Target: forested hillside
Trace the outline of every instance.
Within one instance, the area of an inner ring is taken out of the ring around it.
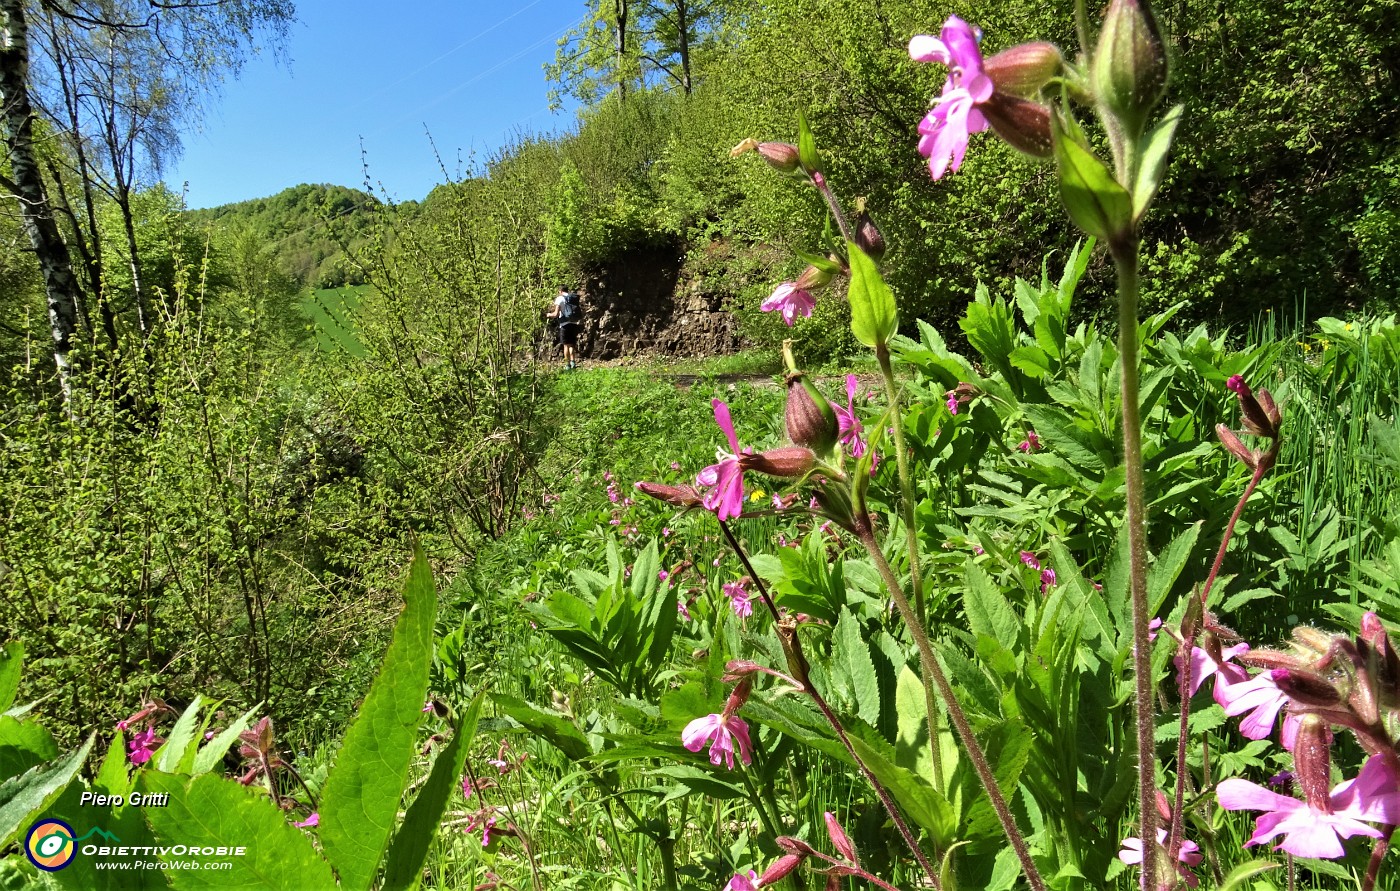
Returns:
[[[364,192],[339,186],[303,184],[285,190],[273,196],[188,212],[192,225],[212,224],[227,232],[247,232],[268,247],[281,269],[304,287],[325,288],[364,283],[364,276],[347,257],[345,248],[362,249],[367,242],[379,201]]]

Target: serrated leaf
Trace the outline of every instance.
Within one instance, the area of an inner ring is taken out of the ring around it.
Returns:
[[[16,777],[37,765],[58,757],[59,750],[51,734],[37,723],[20,721],[10,716],[0,715],[0,778]]]
[[[832,659],[834,666],[843,677],[854,713],[873,726],[878,724],[881,706],[878,680],[870,654],[862,633],[861,624],[850,611],[844,609],[832,636]]]
[[[209,772],[220,765],[225,755],[241,733],[249,727],[253,716],[262,703],[259,703],[241,716],[201,748],[193,761],[192,773],[196,775]]]
[[[9,710],[15,701],[22,672],[24,651],[22,643],[18,641],[11,641],[0,649],[0,713]]]
[[[849,259],[851,274],[848,296],[851,313],[851,329],[857,340],[871,348],[887,344],[897,330],[897,311],[893,294],[881,275],[874,261],[856,244],[848,243]]]
[[[387,852],[382,889],[406,889],[416,887],[422,880],[423,865],[449,799],[458,782],[479,720],[485,697],[484,689],[473,698],[447,747],[439,751],[428,778],[406,813],[404,820]]]
[[[170,773],[182,772],[181,768],[187,752],[196,745],[198,713],[205,701],[198,693],[194,699],[181,715],[167,736],[166,741],[155,755],[154,764],[156,769]]]
[[[1202,524],[1197,522],[1178,535],[1159,555],[1149,569],[1147,582],[1148,596],[1148,607],[1155,614],[1161,610],[1172,588],[1191,558]]]
[[[65,756],[47,764],[36,766],[20,776],[6,779],[0,786],[0,851],[12,843],[37,815],[62,794],[63,790],[77,775],[93,746],[96,733],[90,735],[85,743]]]
[[[1165,172],[1175,130],[1180,122],[1184,111],[1184,105],[1178,104],[1170,109],[1158,123],[1141,138],[1139,172],[1133,188],[1133,216],[1135,220],[1141,220],[1157,191]]]
[[[997,641],[1005,649],[1014,651],[1020,636],[1021,622],[1005,597],[982,568],[970,559],[965,564],[965,576],[966,588],[963,605],[971,629],[974,633],[986,635]]]
[[[433,651],[432,636],[437,600],[431,569],[421,548],[416,547],[404,595],[406,604],[398,619],[389,649],[354,722],[350,727],[325,784],[320,811],[319,837],[327,857],[334,865],[344,888],[369,888],[389,842],[415,750],[422,705],[426,697]]]
[[[186,781],[180,776],[154,771],[143,771],[137,782],[144,793],[169,794],[165,807],[144,809],[145,817],[158,839],[166,844],[193,847],[245,847],[245,855],[227,857],[230,868],[216,871],[172,870],[168,872],[176,890],[238,887],[293,891],[301,889],[337,887],[330,866],[317,853],[308,837],[288,822],[286,814],[274,804],[264,790],[250,788],[214,774],[205,774]],[[164,858],[167,862],[188,858],[172,855]]]
[[[493,693],[490,697],[499,710],[528,729],[542,736],[571,760],[580,761],[592,755],[592,749],[587,739],[574,723],[561,715],[545,711],[523,700],[503,694]]]
[[[103,794],[124,796],[130,792],[132,779],[127,769],[127,755],[122,734],[118,733],[114,737],[93,780],[93,790]]]

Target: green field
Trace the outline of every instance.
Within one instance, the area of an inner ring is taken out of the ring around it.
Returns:
[[[317,345],[327,352],[342,351],[357,358],[364,355],[364,349],[358,337],[354,316],[369,285],[352,285],[330,289],[320,289],[306,293],[299,300],[301,308],[311,323]]]

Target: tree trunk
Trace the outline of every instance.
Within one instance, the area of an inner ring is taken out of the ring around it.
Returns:
[[[625,102],[627,93],[627,83],[628,73],[626,61],[627,43],[627,31],[630,0],[614,0],[614,5],[616,32],[616,60],[615,71],[620,101]]]
[[[689,51],[689,23],[687,13],[686,0],[675,0],[676,20],[678,32],[678,51],[681,69],[681,84],[684,95],[689,96],[692,90],[692,84]]]
[[[77,324],[77,307],[82,301],[82,289],[73,271],[69,249],[59,233],[47,196],[33,141],[33,114],[28,91],[28,42],[23,0],[0,0],[0,126],[11,167],[12,187],[19,202],[23,226],[38,259],[45,286],[56,365],[65,400],[71,397],[71,347]]]

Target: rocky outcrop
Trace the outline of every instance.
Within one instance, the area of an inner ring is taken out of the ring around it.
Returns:
[[[712,286],[702,277],[692,279],[683,275],[686,260],[683,247],[672,245],[630,251],[586,278],[581,289],[583,315],[578,350],[583,358],[605,360],[646,353],[680,356],[704,356],[736,352],[742,344],[737,321],[729,309],[730,294]]]

